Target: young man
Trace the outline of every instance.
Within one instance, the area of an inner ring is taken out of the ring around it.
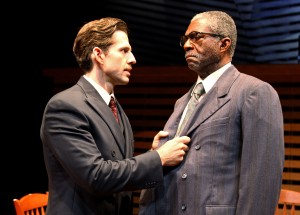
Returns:
[[[155,187],[163,181],[162,166],[173,166],[179,164],[188,149],[189,138],[185,136],[176,138],[168,142],[165,146],[138,156],[133,157],[134,142],[132,129],[128,119],[122,108],[115,98],[114,91],[114,86],[127,84],[131,75],[132,66],[136,63],[128,38],[128,32],[126,23],[119,19],[109,17],[89,22],[80,29],[74,42],[73,51],[77,61],[84,74],[74,86],[53,96],[46,106],[41,127],[41,137],[43,145],[44,156],[49,182],[49,200],[47,208],[47,215],[132,215],[132,190]],[[153,145],[157,145],[159,139],[166,136],[167,132],[159,132],[154,139]],[[116,104],[112,107],[118,113],[113,113],[109,106],[113,98]]]

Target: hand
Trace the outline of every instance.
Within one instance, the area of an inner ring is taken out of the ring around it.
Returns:
[[[160,139],[161,139],[168,136],[169,133],[166,131],[159,131],[154,137],[151,150],[155,150],[158,146]]]
[[[173,166],[177,165],[184,160],[183,159],[183,158],[189,148],[187,145],[190,141],[190,138],[187,136],[183,136],[179,137],[176,137],[171,140],[168,141],[161,146],[157,149],[156,149],[161,159],[162,165],[165,166]]]

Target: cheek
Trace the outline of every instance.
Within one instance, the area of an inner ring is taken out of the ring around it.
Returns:
[[[207,46],[203,47],[205,55],[208,56],[219,56],[220,52],[220,48],[218,44],[216,43],[209,43],[211,44],[207,44],[205,45]]]
[[[210,45],[211,50],[216,53],[220,53],[221,49],[221,43],[218,41],[214,41],[216,42],[212,42]]]
[[[114,68],[118,68],[121,62],[121,58],[119,58],[116,56],[111,56],[107,58],[106,59],[104,63],[104,66],[105,68],[110,70]]]

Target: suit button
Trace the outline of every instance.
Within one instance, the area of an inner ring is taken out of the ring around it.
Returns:
[[[187,177],[187,173],[183,173],[185,174],[182,174],[182,178],[184,181]]]
[[[199,150],[201,148],[200,144],[197,144],[194,148],[197,150]]]
[[[183,211],[185,211],[187,207],[185,204],[182,204],[181,209]]]
[[[112,158],[113,157],[117,156],[116,155],[116,152],[115,151],[111,151]]]

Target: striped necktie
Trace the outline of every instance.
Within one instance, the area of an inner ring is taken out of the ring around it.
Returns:
[[[198,99],[202,96],[201,95],[205,93],[205,91],[202,82],[201,82],[197,84],[197,85],[194,89],[192,95],[193,95],[190,100],[188,106],[188,110],[187,108],[186,114],[181,124],[178,128],[175,136],[178,136],[181,132],[182,130],[185,126],[187,122],[195,108],[198,103]]]

